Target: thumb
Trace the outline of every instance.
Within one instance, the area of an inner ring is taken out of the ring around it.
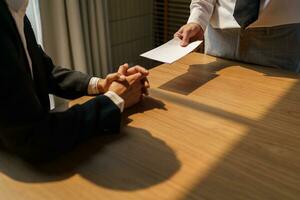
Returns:
[[[141,73],[137,73],[132,75],[131,75],[127,77],[127,82],[128,80],[129,84],[133,84],[134,83],[142,78],[142,74]]]
[[[130,66],[126,63],[122,65],[121,65],[118,70],[118,74],[119,73],[125,76],[126,74],[127,76],[127,71],[129,67]]]
[[[182,34],[184,29],[183,28],[182,26],[174,35],[174,37],[178,37],[178,38],[182,39]]]
[[[185,31],[182,35],[182,40],[180,44],[182,47],[186,47],[189,43],[190,39],[190,32],[189,31]]]

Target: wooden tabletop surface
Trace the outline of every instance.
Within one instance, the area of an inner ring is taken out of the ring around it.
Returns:
[[[190,200],[196,199],[211,200],[255,199],[264,200],[300,200],[300,76],[280,70],[265,67],[253,66],[220,59],[197,53],[192,53],[173,64],[164,64],[151,70],[150,80],[152,87],[150,91],[151,97],[145,99],[141,104],[127,111],[124,115],[124,127],[120,135],[101,137],[82,145],[75,150],[55,162],[40,166],[32,166],[7,153],[0,152],[0,200],[7,200],[109,200]],[[72,103],[82,103],[89,98],[84,97]]]

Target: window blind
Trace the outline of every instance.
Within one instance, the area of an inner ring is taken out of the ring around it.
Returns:
[[[190,3],[190,0],[154,0],[153,12],[154,30],[154,46],[158,46],[162,44],[172,38],[173,38],[174,33],[183,25],[187,22],[189,15],[190,11],[189,7]]]

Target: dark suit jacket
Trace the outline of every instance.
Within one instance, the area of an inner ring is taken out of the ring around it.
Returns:
[[[108,97],[101,95],[82,105],[75,106],[65,112],[55,113],[50,113],[48,94],[53,94],[64,98],[73,99],[87,94],[87,89],[90,76],[77,72],[55,66],[37,43],[30,23],[26,16],[24,20],[24,30],[30,56],[32,60],[32,65],[34,78],[32,79],[28,62],[21,39],[18,32],[16,25],[4,1],[0,0],[0,144],[9,150],[17,153],[23,157],[30,159],[46,159],[51,158],[71,149],[77,144],[96,135],[102,134],[119,132],[121,115],[119,109]]]

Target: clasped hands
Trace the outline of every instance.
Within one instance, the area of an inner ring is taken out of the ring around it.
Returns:
[[[105,79],[101,79],[98,83],[98,90],[102,93],[109,91],[115,92],[118,95],[124,100],[125,104],[125,108],[131,107],[142,100],[145,95],[148,95],[148,89],[150,86],[147,77],[149,74],[148,70],[140,66],[136,66],[129,68],[128,63],[120,66],[117,72],[107,75]]]

